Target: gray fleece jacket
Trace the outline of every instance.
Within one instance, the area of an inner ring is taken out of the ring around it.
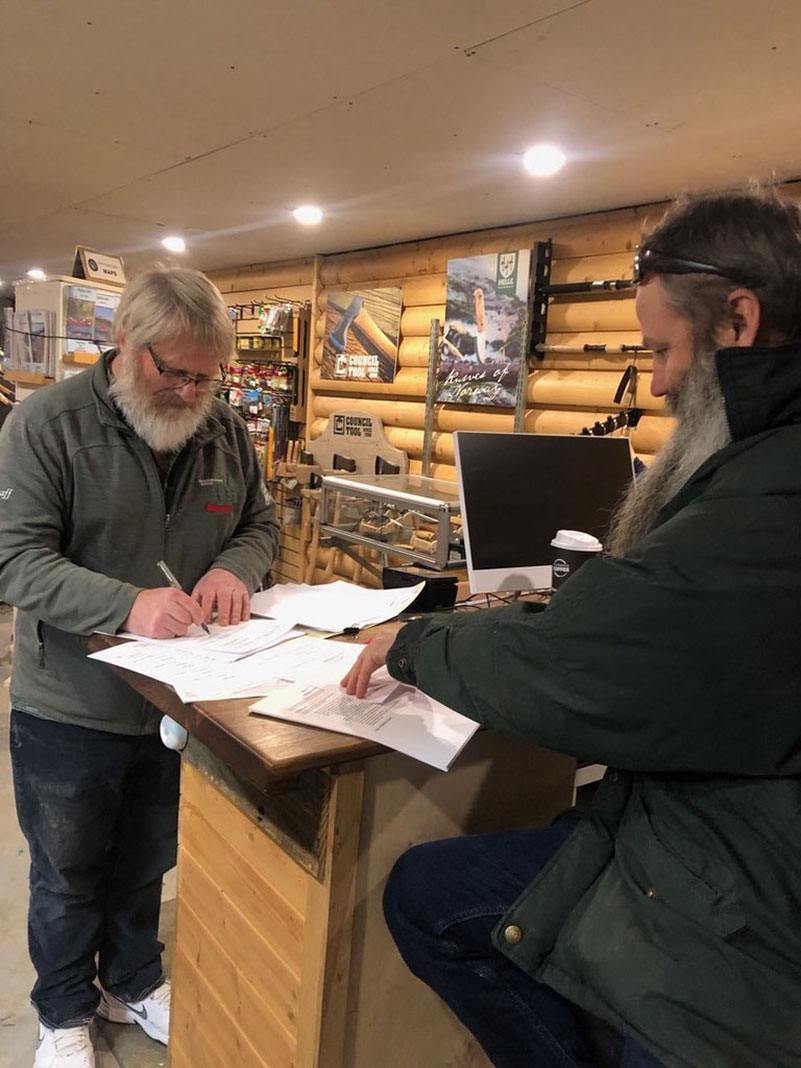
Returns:
[[[166,585],[156,562],[165,559],[187,592],[212,567],[225,568],[240,578],[252,593],[265,579],[275,555],[278,537],[276,515],[243,420],[222,401],[215,401],[208,419],[174,459],[164,482],[150,449],[127,424],[108,396],[108,363],[115,353],[107,353],[92,369],[35,393],[16,409],[0,433],[0,599],[18,608],[11,694],[13,707],[49,719],[125,734],[152,733],[160,720],[157,711],[102,663],[87,659],[84,637],[97,630],[113,633],[123,624],[140,590]]]

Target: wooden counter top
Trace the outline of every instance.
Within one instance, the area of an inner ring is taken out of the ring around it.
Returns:
[[[265,793],[287,790],[302,772],[359,759],[387,751],[385,747],[370,741],[347,735],[249,714],[249,707],[258,697],[184,704],[170,686],[143,675],[115,667],[115,671],[133,688],[163,712],[185,727],[191,735],[206,746],[238,776]],[[94,652],[117,645],[125,639],[96,633],[88,639],[89,652]]]

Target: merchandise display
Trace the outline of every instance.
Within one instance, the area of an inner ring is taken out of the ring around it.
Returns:
[[[308,315],[306,306],[296,306],[286,302],[229,306],[229,313],[235,325],[237,358],[226,366],[226,381],[221,394],[245,419],[266,477],[272,480],[274,463],[286,459],[289,442],[296,439],[303,419]]]
[[[339,541],[372,546],[438,569],[463,565],[464,547],[458,493],[451,483],[421,476],[399,474],[343,477],[334,475],[323,477],[321,503],[321,532]]]

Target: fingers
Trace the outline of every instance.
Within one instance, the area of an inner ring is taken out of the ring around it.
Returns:
[[[370,655],[370,649],[367,645],[353,666],[340,683],[349,695],[354,695],[360,698],[365,696],[371,676],[378,666]]]
[[[184,636],[192,625],[202,623],[204,614],[203,609],[196,601],[181,591],[173,591],[175,595],[164,611],[162,618],[156,621],[159,629],[164,629],[168,633],[155,635],[159,637],[175,637]]]
[[[203,621],[208,622],[214,617],[214,611],[216,606],[216,623],[221,626],[235,625],[250,619],[250,597],[244,584],[238,581],[233,582],[216,580],[209,576],[205,576],[196,585],[192,592],[192,596],[203,608]]]

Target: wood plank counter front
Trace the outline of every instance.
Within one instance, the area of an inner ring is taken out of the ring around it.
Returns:
[[[448,836],[545,824],[571,804],[574,760],[485,730],[476,734],[447,774],[359,739],[249,715],[247,699],[184,705],[169,687],[129,672],[120,672],[133,686],[190,731],[190,740],[182,755],[176,935],[169,1061],[171,1068],[485,1068],[489,1063],[476,1043],[432,993],[406,970],[383,923],[381,900],[386,877],[399,854],[410,845]],[[89,645],[97,650],[118,640],[94,636]]]

